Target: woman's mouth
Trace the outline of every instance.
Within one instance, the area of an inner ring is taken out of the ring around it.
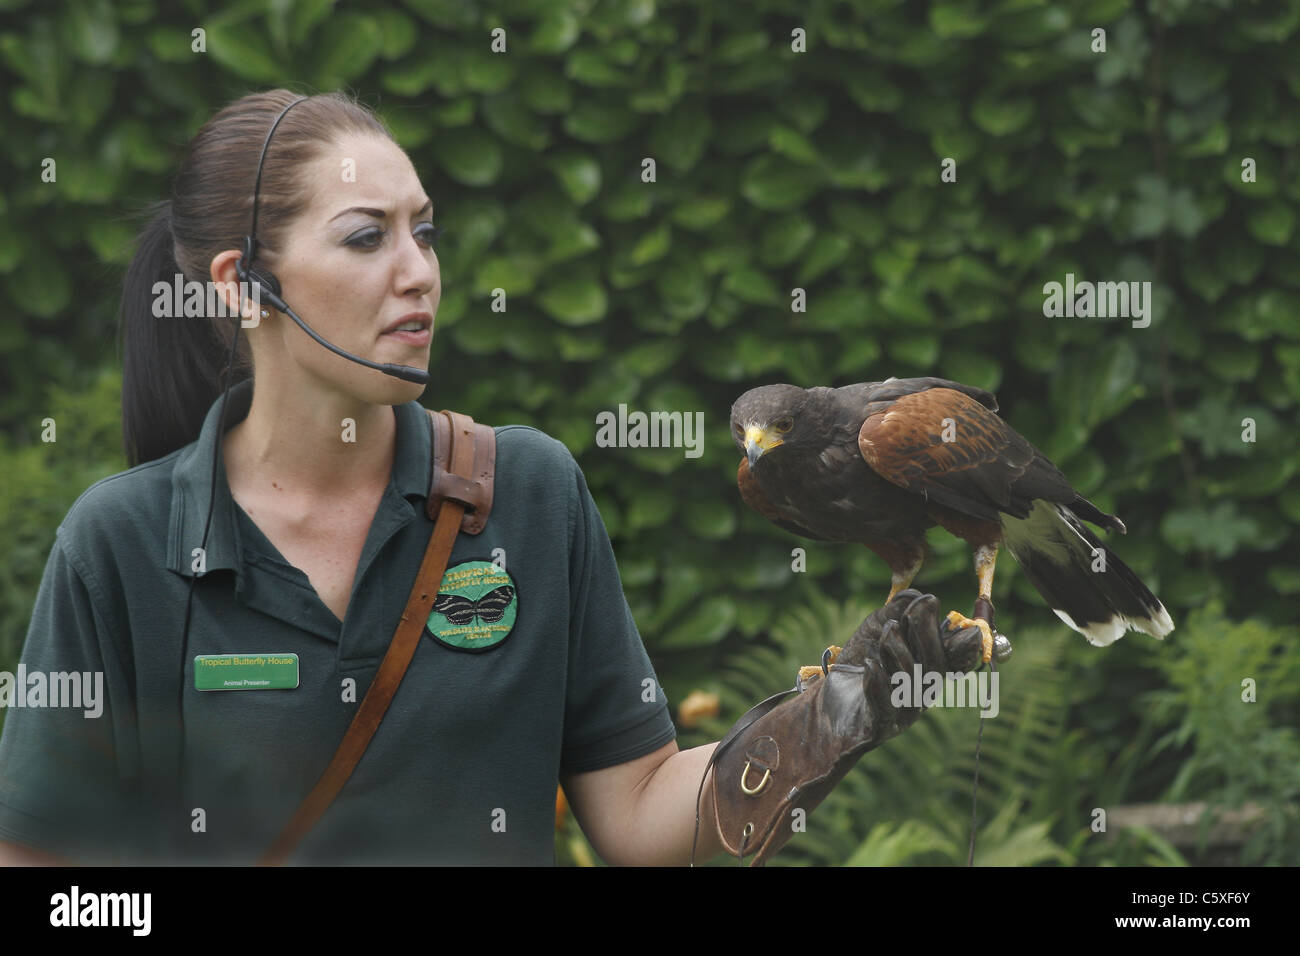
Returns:
[[[422,347],[428,345],[431,340],[431,329],[426,328],[418,330],[397,330],[383,334],[381,337],[391,338],[412,346]]]
[[[432,315],[427,312],[413,312],[391,323],[389,329],[380,337],[390,337],[413,347],[420,347],[427,346],[431,340],[433,320]]]

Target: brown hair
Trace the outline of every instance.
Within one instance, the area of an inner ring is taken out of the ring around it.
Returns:
[[[126,274],[118,319],[123,361],[123,439],[128,463],[132,466],[160,458],[196,440],[207,412],[226,385],[223,376],[235,330],[235,318],[157,318],[153,312],[153,287],[159,280],[171,285],[177,272],[187,281],[208,282],[211,259],[226,249],[242,249],[251,224],[254,183],[263,144],[275,118],[300,95],[283,88],[245,96],[221,109],[191,139],[174,180],[171,198],[148,208],[149,219]],[[351,95],[335,92],[310,96],[287,113],[276,129],[264,161],[259,193],[256,267],[272,270],[287,226],[307,208],[310,198],[297,173],[330,143],[346,133],[374,133],[396,141],[382,121]],[[231,378],[237,382],[253,374],[247,338],[242,335]]]

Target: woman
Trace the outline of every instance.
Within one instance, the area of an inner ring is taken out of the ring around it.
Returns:
[[[257,268],[274,271],[285,299],[324,339],[366,360],[425,369],[441,288],[432,205],[406,155],[370,111],[338,93],[305,98],[277,90],[244,97],[218,112],[191,141],[168,201],[149,223],[126,277],[121,313],[124,348],[123,429],[131,469],[92,485],[69,510],[51,552],[23,654],[27,673],[82,673],[90,688],[103,675],[100,714],[61,706],[12,709],[0,744],[0,858],[9,860],[253,862],[266,850],[331,759],[393,634],[432,529],[425,510],[431,439],[419,386],[354,363],[317,344],[281,311],[251,304],[234,289],[260,157],[266,145],[257,197]],[[679,753],[667,705],[624,599],[610,542],[577,464],[563,445],[531,427],[498,426],[495,502],[483,533],[458,536],[443,582],[510,578],[510,629],[486,649],[468,649],[443,632],[426,632],[380,728],[345,788],[289,860],[295,863],[552,863],[556,780],[598,853],[609,863],[682,863],[691,852],[698,789],[715,744]],[[289,677],[269,688],[212,692],[196,689],[196,659],[231,654],[293,662]],[[235,319],[180,317],[182,302],[160,302],[178,281],[221,283],[226,305],[247,324],[220,434],[223,374]],[[698,860],[719,852],[717,826],[699,829]],[[433,404],[456,407],[455,395],[439,395]],[[702,819],[715,820],[708,790]]]
[[[24,655],[27,671],[104,672],[103,713],[33,708],[10,711],[0,754],[0,836],[77,859],[109,857],[251,861],[269,844],[330,760],[393,632],[432,528],[420,505],[428,487],[429,437],[419,399],[423,388],[353,363],[321,347],[281,313],[256,314],[227,289],[229,312],[246,315],[245,381],[231,391],[214,514],[194,599],[186,661],[177,660],[194,549],[202,539],[222,371],[235,321],[156,316],[154,284],[175,279],[234,283],[261,149],[273,121],[297,96],[280,90],[245,97],[222,110],[194,137],[176,177],[173,198],[150,222],[127,276],[123,300],[125,439],[133,469],[93,485],[68,513],[50,559]],[[518,612],[510,634],[484,654],[425,639],[364,759],[326,817],[305,838],[294,862],[552,862],[556,775],[572,772],[567,794],[598,851],[610,862],[671,862],[689,852],[695,793],[710,747],[679,755],[662,691],[647,703],[644,681],[655,677],[627,611],[607,536],[575,462],[562,445],[531,428],[500,428],[493,518],[481,536],[458,538],[447,571],[505,552],[505,569],[517,587]],[[326,340],[370,360],[426,368],[441,286],[430,203],[407,156],[375,116],[342,95],[312,96],[285,114],[267,150],[259,192],[257,263],[279,277],[285,299]],[[195,655],[297,653],[298,689],[205,693],[194,690]],[[186,746],[177,755],[177,712],[178,680]],[[412,320],[424,330],[390,335],[389,328]]]

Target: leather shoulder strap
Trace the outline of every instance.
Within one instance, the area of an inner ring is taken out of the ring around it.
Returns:
[[[436,505],[430,495],[430,517],[436,516],[435,525],[413,587],[386,654],[330,764],[262,859],[261,865],[282,865],[304,835],[318,822],[352,774],[378,728],[416,650],[450,557],[457,536],[464,526],[463,519],[474,518],[475,534],[482,530],[490,509],[496,443],[484,450],[480,436],[495,439],[491,427],[475,425],[470,417],[447,411],[431,417],[447,425],[446,436],[439,446],[444,452],[440,469],[435,455],[433,487],[440,492]],[[467,502],[477,508],[473,516],[466,512]]]
[[[496,451],[495,432],[491,426],[476,423],[469,416],[447,410],[437,413],[427,409],[431,419],[433,456],[430,488],[425,509],[430,519],[435,519],[440,503],[447,498],[459,501],[465,508],[461,530],[472,535],[480,534],[487,522],[493,502]],[[448,466],[448,457],[453,431],[459,440],[473,436],[474,459],[472,473],[468,479],[455,475]]]

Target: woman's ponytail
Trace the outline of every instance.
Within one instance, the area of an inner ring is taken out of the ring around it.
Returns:
[[[182,302],[173,302],[173,289],[187,281],[175,261],[170,200],[149,207],[150,220],[140,236],[137,251],[127,271],[119,313],[123,366],[123,440],[128,464],[132,466],[160,458],[196,439],[210,406],[224,385],[222,375],[228,356],[212,326],[211,318],[183,316]],[[164,283],[167,291],[154,294],[157,283]],[[167,309],[155,308],[165,296]]]

